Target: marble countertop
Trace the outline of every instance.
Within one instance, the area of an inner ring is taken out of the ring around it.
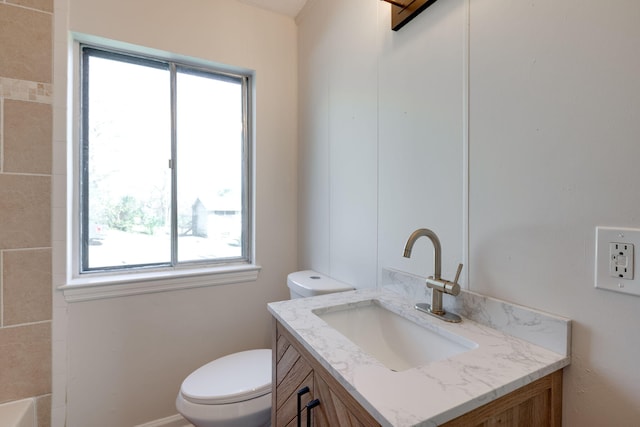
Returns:
[[[359,290],[308,298],[269,303],[268,307],[273,316],[296,338],[382,426],[436,426],[455,418],[568,365],[570,360],[567,349],[570,336],[570,320],[533,312],[533,321],[527,315],[523,324],[514,328],[513,315],[505,321],[506,327],[491,325],[486,321],[475,321],[464,317],[461,323],[451,324],[415,310],[413,299],[388,287],[378,290]],[[392,372],[313,313],[335,306],[364,303],[372,300],[391,311],[432,330],[448,331],[477,343],[478,347],[444,360],[434,362],[399,372]],[[544,340],[538,339],[541,329],[562,339],[564,334],[566,343],[546,345]],[[500,306],[499,311],[513,313],[513,309]],[[515,335],[500,330],[520,329]],[[533,340],[527,340],[527,328],[531,329]],[[485,310],[480,310],[484,318],[490,317]]]

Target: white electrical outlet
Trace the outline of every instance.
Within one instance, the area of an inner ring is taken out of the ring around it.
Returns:
[[[630,243],[614,242],[609,243],[610,263],[609,273],[611,277],[628,280],[632,280],[634,275],[634,245]]]
[[[634,274],[635,260],[635,247],[640,247],[640,229],[601,227],[596,227],[596,249],[595,272],[595,287],[598,288],[640,296],[640,279]]]

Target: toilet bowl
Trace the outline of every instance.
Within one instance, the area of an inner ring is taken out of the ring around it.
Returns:
[[[271,410],[272,349],[258,349],[234,353],[215,360],[195,370],[183,382],[176,400],[176,407],[179,413],[196,427],[257,427],[270,426]],[[350,290],[352,287],[311,270],[307,270],[289,274],[287,282],[292,299]]]
[[[268,426],[270,418],[271,400],[271,349],[259,349],[235,353],[215,360],[197,369],[184,380],[176,400],[176,408],[184,417],[197,427],[212,427],[223,426],[227,427]]]

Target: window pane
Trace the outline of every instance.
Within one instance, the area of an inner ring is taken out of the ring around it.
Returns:
[[[243,151],[242,88],[241,80],[183,70],[177,73],[177,148],[178,228],[178,262],[220,258],[237,258],[242,256],[243,177],[242,160]]]
[[[84,65],[88,72],[85,76],[85,103],[84,156],[85,174],[83,192],[85,220],[83,270],[171,262],[170,203],[171,176],[169,166],[171,151],[170,70],[146,65],[140,61],[123,62],[112,57],[88,56]]]

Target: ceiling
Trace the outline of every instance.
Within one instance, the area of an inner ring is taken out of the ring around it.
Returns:
[[[293,17],[295,17],[299,12],[308,0],[239,0],[240,2],[261,8],[269,10],[286,15]]]

